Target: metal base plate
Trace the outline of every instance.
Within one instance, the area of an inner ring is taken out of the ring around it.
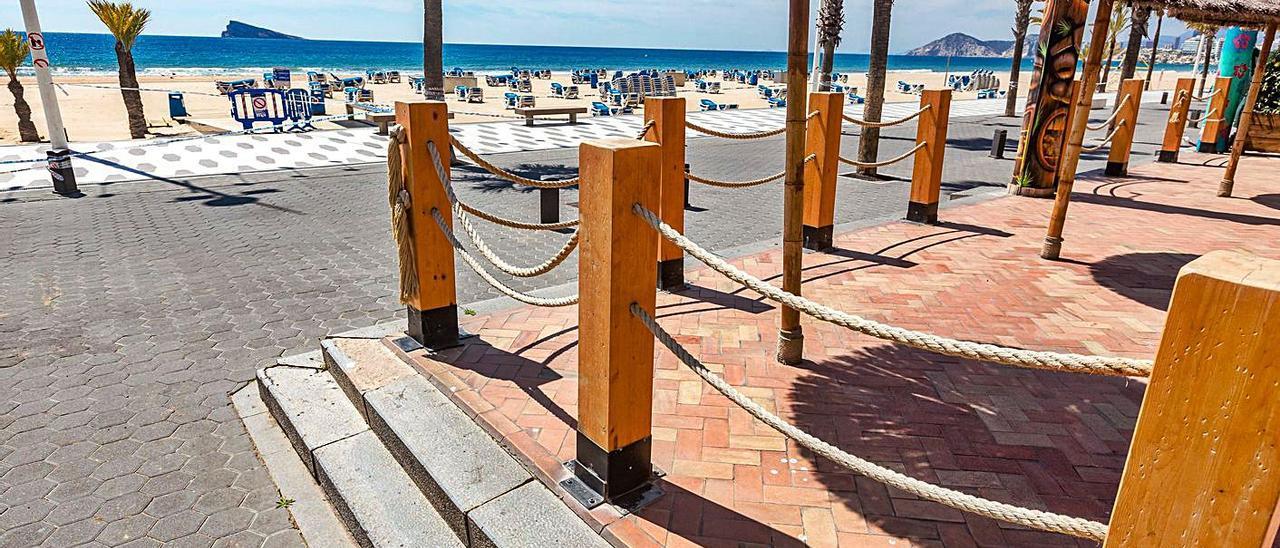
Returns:
[[[635,512],[660,498],[664,493],[655,481],[667,475],[661,470],[653,466],[653,481],[641,487],[624,494],[611,503],[623,515]],[[574,474],[576,463],[572,461],[564,462],[564,467],[569,473],[569,477],[559,482],[560,486],[588,510],[592,509],[606,502],[604,496],[596,492],[579,479]]]

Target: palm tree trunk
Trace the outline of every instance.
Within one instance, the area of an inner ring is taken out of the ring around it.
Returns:
[[[31,118],[32,111],[29,105],[25,100],[24,95],[24,88],[18,80],[15,73],[10,72],[9,77],[8,88],[14,98],[14,108],[18,121],[18,128],[21,142],[39,142],[39,137],[38,132]]]
[[[1209,67],[1213,54],[1214,43],[1216,42],[1216,32],[1212,33],[1206,33],[1202,36],[1202,40],[1205,52],[1197,95],[1203,96],[1209,72]]]
[[[1009,78],[1009,82],[1005,112],[1005,117],[1012,117],[1017,116],[1016,109],[1018,86],[1020,79],[1021,67],[1024,50],[1024,46],[1027,30],[1025,26],[1016,29],[1015,36],[1015,43],[1013,53],[1012,65]],[[1029,11],[1030,6],[1028,3],[1027,7]]]
[[[820,74],[819,91],[831,91],[832,75],[834,63],[834,57],[835,45],[834,41],[828,41],[822,44],[823,56],[820,66]]]
[[[145,138],[147,128],[141,96],[137,88],[139,87],[136,75],[136,66],[130,50],[125,48],[121,42],[117,41],[115,48],[119,70],[119,79],[122,97],[126,109],[131,137],[135,139]]]
[[[1141,52],[1142,42],[1146,36],[1150,13],[1150,8],[1144,7],[1139,7],[1134,9],[1130,27],[1129,39],[1126,47],[1125,54],[1122,60],[1121,75],[1122,80],[1131,78],[1135,75],[1139,56]]]
[[[874,0],[870,55],[867,79],[866,101],[863,118],[870,121],[880,121],[883,108],[889,38],[893,0]],[[878,155],[879,128],[862,128],[861,137],[859,141],[858,160],[862,162],[874,162]],[[873,167],[856,169],[858,174],[865,177],[874,177],[878,171]]]
[[[442,0],[424,0],[424,95],[426,99],[444,101],[443,49],[442,22]]]
[[[1109,74],[1111,70],[1114,58],[1114,55],[1117,44],[1116,38],[1113,34],[1109,43],[1106,63],[1098,85],[1098,91],[1105,91],[1109,81]]]
[[[1154,68],[1157,62],[1157,58],[1164,14],[1162,10],[1158,15],[1157,23],[1155,32],[1145,80],[1145,89],[1150,89]]]

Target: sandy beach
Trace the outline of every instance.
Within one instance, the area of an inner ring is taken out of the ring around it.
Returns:
[[[262,74],[224,74],[204,76],[140,76],[140,87],[158,90],[142,92],[146,116],[153,136],[187,135],[231,130],[240,127],[230,118],[228,98],[216,94],[214,80],[261,79]],[[115,76],[57,76],[59,106],[71,141],[100,141],[129,139],[125,110],[118,90],[85,86],[103,86],[110,88],[119,85]],[[456,116],[452,123],[494,122],[496,115],[511,115],[500,100],[507,89],[484,86],[484,77],[477,78],[486,98],[485,103],[465,103],[455,99],[450,89],[447,99]],[[768,108],[767,102],[760,97],[755,86],[725,82],[719,95],[696,92],[691,83],[680,89],[680,96],[687,98],[688,110],[699,110],[699,99],[708,98],[720,104],[735,104],[743,109]],[[598,93],[586,85],[579,85],[581,98],[571,100],[550,97],[550,83],[570,84],[569,72],[555,72],[550,79],[532,79],[532,87],[538,106],[572,106],[589,107],[591,101],[600,99]],[[894,91],[898,80],[940,88],[947,77],[941,72],[890,71],[887,76],[886,102],[915,102],[919,97]],[[418,98],[405,78],[405,82],[390,84],[367,84],[367,89],[373,90],[375,103],[388,105]],[[0,144],[16,144],[18,140],[12,94],[0,91]],[[33,118],[43,138],[46,127],[39,95],[34,78],[21,78],[26,98],[33,111]],[[183,92],[189,119],[200,124],[186,124],[169,117],[168,94],[170,90]],[[1171,89],[1179,73],[1157,70],[1152,80],[1152,89]],[[346,113],[339,93],[336,98],[325,101],[328,115]],[[849,74],[847,85],[854,86],[865,97],[865,73]],[[954,100],[976,99],[976,92],[956,92]],[[294,86],[305,85],[305,74],[294,74]],[[1025,71],[1021,78],[1023,95],[1031,73]],[[999,74],[1002,88],[1007,87],[1008,72]]]

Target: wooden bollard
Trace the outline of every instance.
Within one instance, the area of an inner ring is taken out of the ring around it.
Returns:
[[[1233,79],[1229,77],[1218,77],[1215,82],[1214,89],[1215,93],[1204,110],[1209,116],[1203,123],[1196,151],[1213,153],[1226,151],[1227,147],[1227,139],[1220,139],[1224,130],[1225,115],[1229,101],[1229,89]]]
[[[835,200],[840,151],[841,129],[843,122],[843,94],[834,92],[812,92],[809,96],[810,111],[818,113],[807,121],[805,155],[816,155],[815,159],[804,166],[802,247],[813,250],[823,250],[831,247],[833,240]]]
[[[1145,83],[1143,79],[1134,78],[1121,81],[1119,97],[1129,97],[1128,101],[1121,105],[1117,105],[1119,112],[1115,124],[1115,135],[1111,141],[1105,174],[1109,176],[1126,176],[1130,158],[1133,141],[1138,123],[1142,94]]]
[[[654,339],[645,326],[628,310],[634,302],[652,315],[655,307],[658,242],[660,235],[632,210],[634,203],[656,212],[661,195],[652,178],[662,160],[660,145],[628,138],[612,138],[580,144],[580,209],[582,213],[579,270],[579,371],[575,477],[609,502],[644,485],[651,479],[651,433]]]
[[[918,118],[917,145],[924,142],[924,147],[915,154],[909,204],[906,218],[910,221],[931,224],[937,224],[941,181],[943,169],[949,117],[949,108],[951,100],[951,89],[927,90],[922,92],[920,104],[922,109],[928,107]]]
[[[1157,161],[1164,163],[1177,163],[1188,121],[1189,109],[1194,88],[1195,78],[1179,78],[1176,82],[1172,103],[1161,147],[1157,156]]]
[[[1178,275],[1150,381],[1141,406],[1105,542],[1106,547],[1175,546],[1272,546],[1280,494],[1280,475],[1274,471],[1280,460],[1280,400],[1275,399],[1280,371],[1280,262],[1231,251],[1214,251],[1187,264]]]
[[[428,143],[434,143],[447,173],[449,169],[448,154],[451,149],[446,103],[437,101],[417,101],[395,103],[396,121],[402,127],[404,144],[403,155],[405,186],[410,196],[410,221],[419,287],[417,294],[407,303],[408,327],[407,334],[426,348],[435,349],[456,345],[458,341],[458,326],[453,247],[437,225],[431,210],[438,210],[450,227],[453,223],[450,204],[428,149]]]
[[[684,209],[687,202],[687,190],[685,155],[686,136],[685,129],[685,99],[680,97],[645,98],[644,114],[646,123],[653,121],[656,125],[646,133],[646,140],[661,145],[661,162],[659,168],[659,201],[655,210],[663,221],[678,231],[684,232]],[[657,287],[666,290],[678,289],[684,286],[684,275],[683,252],[677,246],[663,239],[659,244],[657,255],[658,266]]]

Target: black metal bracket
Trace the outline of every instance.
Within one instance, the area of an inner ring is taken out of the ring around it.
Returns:
[[[651,481],[642,486],[621,495],[610,503],[623,515],[633,513],[654,502],[664,494],[656,480],[666,476],[665,472],[654,466]],[[575,475],[576,462],[568,461],[562,464],[570,477],[560,481],[559,485],[584,507],[589,510],[606,503],[605,497],[591,488]]]

